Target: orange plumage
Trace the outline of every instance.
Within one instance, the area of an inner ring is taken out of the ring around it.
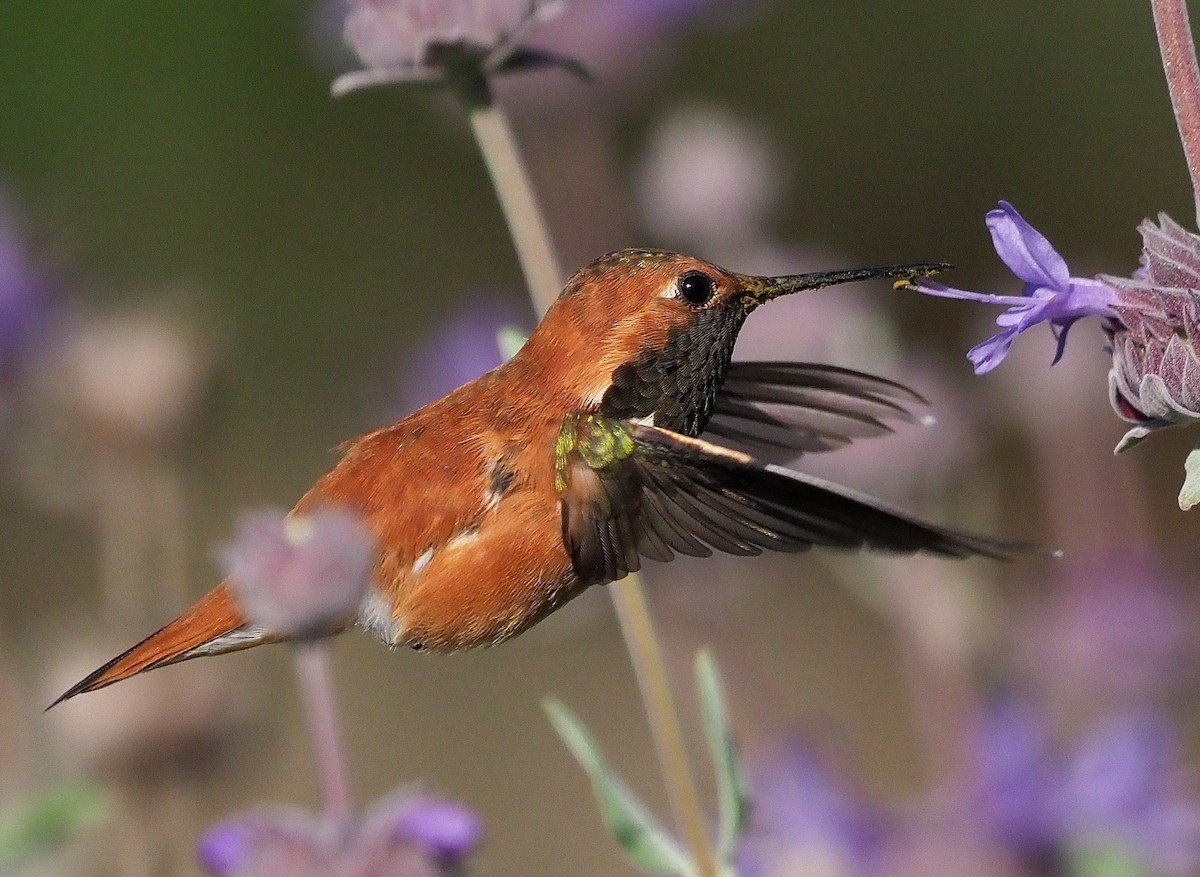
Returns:
[[[941,266],[922,265],[770,278],[736,275],[689,256],[637,250],[610,254],[577,273],[519,353],[507,363],[394,424],[346,443],[342,460],[295,505],[297,515],[328,503],[356,511],[376,537],[379,550],[372,584],[355,617],[341,619],[327,634],[358,624],[390,643],[440,651],[495,644],[522,632],[591,584],[610,582],[639,567],[643,558],[667,560],[679,553],[798,551],[817,545],[1001,557],[1019,546],[932,526],[859,494],[772,466],[698,437],[706,430],[728,443],[775,456],[834,448],[852,439],[890,431],[886,421],[909,418],[905,405],[920,398],[890,381],[830,367],[800,364],[729,364],[735,339],[745,317],[758,305],[780,295],[868,277],[909,277]],[[75,685],[61,700],[170,663],[285,639],[244,619],[224,583],[158,632]]]

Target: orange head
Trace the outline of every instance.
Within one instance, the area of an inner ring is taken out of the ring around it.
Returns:
[[[928,263],[771,277],[736,274],[691,256],[663,251],[632,249],[605,255],[574,274],[516,359],[548,375],[542,386],[562,387],[574,407],[617,418],[651,418],[654,425],[693,435],[703,428],[731,357],[736,337],[747,316],[761,304],[784,295],[852,281],[886,277],[906,279],[946,269],[943,263]]]

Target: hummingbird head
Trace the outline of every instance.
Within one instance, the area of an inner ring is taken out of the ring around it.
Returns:
[[[736,338],[747,316],[762,304],[780,296],[847,282],[886,277],[908,279],[949,267],[931,263],[770,277],[737,274],[691,256],[666,251],[627,249],[603,256],[573,275],[521,352],[521,357],[553,371],[552,381],[568,391],[580,408],[611,417],[651,420],[655,425],[694,435],[702,431],[728,367]]]

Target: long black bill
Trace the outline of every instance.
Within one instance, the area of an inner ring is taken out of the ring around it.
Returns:
[[[756,305],[784,295],[840,284],[882,278],[895,278],[901,281],[910,281],[921,276],[934,274],[951,268],[951,264],[939,262],[926,262],[880,267],[852,269],[836,271],[808,273],[775,277],[738,276],[748,297]]]

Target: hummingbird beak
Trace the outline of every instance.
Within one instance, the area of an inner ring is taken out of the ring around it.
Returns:
[[[866,268],[771,277],[737,275],[743,290],[743,300],[748,312],[765,302],[789,294],[845,283],[881,278],[896,278],[895,288],[907,285],[917,277],[934,274],[952,268],[949,263],[929,262],[870,268]]]

